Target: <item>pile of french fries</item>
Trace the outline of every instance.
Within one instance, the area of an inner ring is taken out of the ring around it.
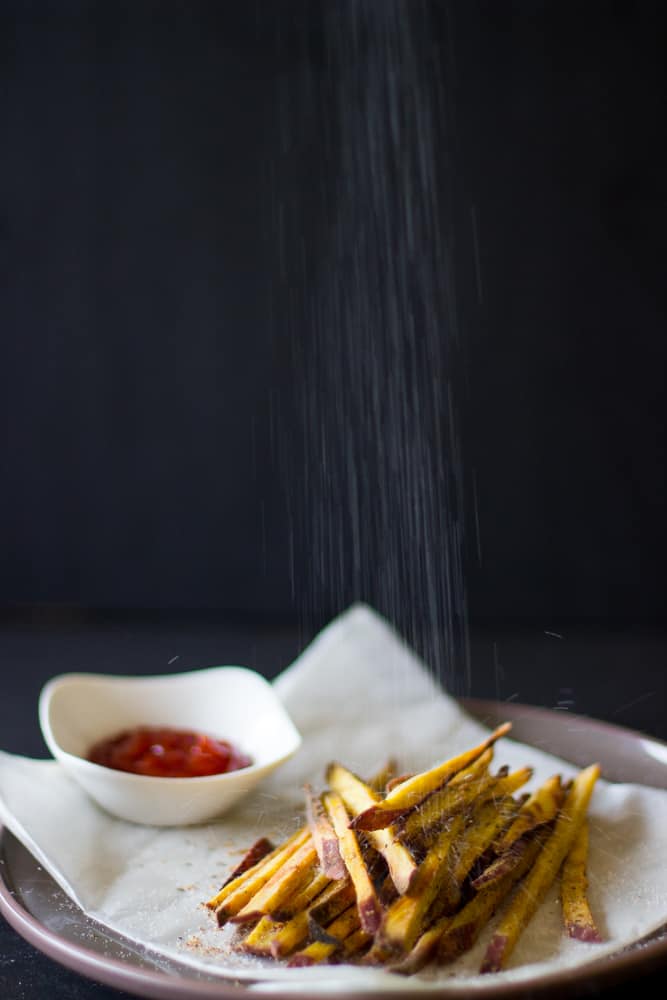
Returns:
[[[504,969],[520,936],[560,871],[563,924],[568,935],[589,942],[601,940],[587,900],[586,862],[588,845],[587,808],[600,768],[594,763],[565,785],[558,774],[530,794],[515,795],[532,778],[531,768],[491,770],[496,742],[512,728],[506,722],[477,747],[419,774],[397,777],[391,764],[367,783],[337,762],[327,767],[327,789],[319,796],[306,786],[306,824],[277,848],[264,838],[254,844],[220,890],[207,904],[221,926],[229,922],[239,926],[236,948],[250,954],[287,960],[290,967],[342,961],[382,965],[398,973],[413,974],[430,963],[447,964],[471,948],[495,913],[504,908],[486,950],[480,973]]]

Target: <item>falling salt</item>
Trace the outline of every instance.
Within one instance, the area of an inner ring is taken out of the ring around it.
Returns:
[[[320,32],[300,26],[298,69],[284,74],[278,94],[281,160],[274,181],[276,229],[280,232],[278,301],[284,304],[294,383],[282,405],[294,437],[282,443],[281,460],[292,525],[294,595],[310,618],[318,621],[356,600],[367,600],[396,624],[453,693],[466,693],[470,685],[464,557],[462,464],[454,383],[461,360],[453,261],[455,250],[448,191],[455,136],[450,105],[451,51],[434,41],[433,17],[446,15],[447,7],[413,0],[343,0],[326,6]],[[478,223],[474,208],[471,215],[476,248]],[[477,256],[479,298],[483,294]]]

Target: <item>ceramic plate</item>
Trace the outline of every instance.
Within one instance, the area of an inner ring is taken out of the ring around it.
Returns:
[[[0,910],[9,922],[27,941],[60,964],[112,987],[159,1000],[214,997],[218,1000],[247,997],[254,988],[204,974],[141,948],[85,916],[9,832],[0,831]],[[515,704],[463,699],[462,706],[489,727],[507,719],[513,722],[513,737],[582,766],[595,759],[601,762],[605,777],[614,781],[630,781],[667,789],[667,744],[622,728],[566,713]],[[484,991],[485,998],[575,994],[614,984],[634,975],[644,975],[667,961],[667,927],[629,949],[582,968],[570,969],[521,984],[499,984]],[[320,994],[294,989],[289,985],[271,987],[271,997],[289,1000],[315,1000]],[[449,988],[440,994],[448,1000],[469,1000],[469,988]],[[401,989],[383,994],[389,999],[415,992],[406,980]],[[384,995],[365,993],[362,1000]]]

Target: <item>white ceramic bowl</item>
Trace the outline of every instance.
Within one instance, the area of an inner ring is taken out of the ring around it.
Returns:
[[[299,749],[301,738],[271,686],[261,675],[245,668],[229,666],[154,677],[123,677],[89,674],[67,674],[52,679],[42,690],[39,702],[40,726],[49,749],[69,774],[100,805],[110,813],[130,822],[162,826],[195,824],[220,816]],[[251,757],[253,763],[249,767],[219,775],[184,778],[151,777],[118,771],[84,759],[94,743],[136,726],[162,726],[193,730],[228,740]]]

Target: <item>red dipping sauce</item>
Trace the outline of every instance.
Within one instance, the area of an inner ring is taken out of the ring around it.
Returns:
[[[95,744],[88,753],[88,761],[121,771],[155,777],[199,777],[225,773],[247,767],[253,762],[250,758],[227,741],[190,731],[161,727],[137,727]]]

